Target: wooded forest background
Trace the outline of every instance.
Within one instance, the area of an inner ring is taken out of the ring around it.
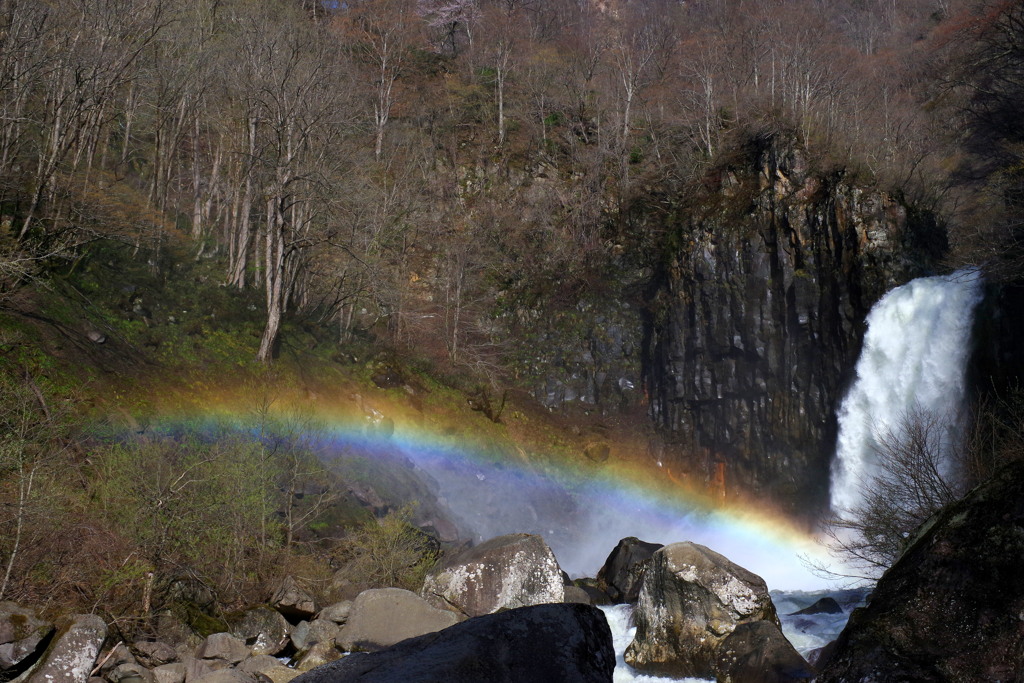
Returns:
[[[266,320],[257,357],[270,360],[286,314],[303,315],[334,324],[340,340],[368,330],[399,346],[415,342],[435,356],[491,373],[502,350],[487,326],[501,296],[532,291],[541,282],[573,289],[616,250],[615,225],[631,201],[696,182],[753,131],[784,131],[800,140],[815,165],[856,175],[904,197],[917,208],[938,211],[950,227],[954,263],[984,264],[995,274],[1013,250],[1024,165],[1019,111],[1024,87],[1024,13],[1019,2],[954,0],[701,0],[357,0],[345,2],[214,0],[0,0],[0,297],[5,300],[58,264],[72,264],[96,241],[124,243],[159,272],[171,251],[217,262],[226,288],[259,293]]]

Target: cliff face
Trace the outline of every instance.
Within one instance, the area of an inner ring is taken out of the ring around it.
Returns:
[[[766,495],[796,508],[818,507],[826,501],[829,463],[836,435],[835,410],[859,352],[864,318],[874,302],[890,288],[916,276],[944,246],[944,234],[929,220],[912,216],[900,202],[878,190],[860,188],[840,175],[813,174],[800,152],[774,138],[753,142],[668,221],[665,253],[651,286],[644,332],[643,378],[652,416],[670,437],[676,474],[730,490],[737,487]]]

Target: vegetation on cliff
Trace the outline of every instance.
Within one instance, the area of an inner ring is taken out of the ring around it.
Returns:
[[[315,396],[340,385],[377,428],[387,429],[362,398],[392,391],[395,405],[427,404],[424,418],[515,457],[530,444],[579,460],[586,442],[514,390],[525,389],[558,407],[579,382],[590,388],[583,409],[638,416],[648,408],[631,322],[650,314],[651,276],[678,239],[678,217],[707,187],[720,187],[749,140],[778,136],[800,149],[816,172],[870,186],[919,212],[937,211],[948,224],[954,262],[978,262],[1010,282],[1020,273],[1022,36],[1020,3],[950,1],[831,3],[813,1],[647,2],[361,0],[347,3],[153,0],[0,1],[0,400],[3,524],[0,597],[102,610],[126,629],[147,628],[152,613],[207,599],[224,607],[258,600],[280,566],[297,566],[322,585],[354,548],[332,535],[359,529],[359,548],[373,547],[374,513],[338,494],[358,473],[334,471],[317,460],[316,446],[264,410],[279,395]],[[159,435],[146,421],[229,391],[248,396],[246,431],[193,423]],[[403,519],[391,518],[378,532],[397,536],[405,570],[418,572],[437,551]]]

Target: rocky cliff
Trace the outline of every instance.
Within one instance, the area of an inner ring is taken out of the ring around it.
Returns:
[[[1020,559],[1024,554],[1024,461],[1011,462],[961,500],[941,510],[912,535],[902,556],[880,579],[865,607],[854,611],[846,628],[824,654],[818,682],[865,681],[1019,681],[1024,658],[1024,583],[1021,579]]]
[[[665,465],[697,485],[711,485],[723,493],[738,488],[768,495],[795,508],[812,509],[824,504],[836,429],[835,410],[859,352],[865,316],[874,302],[890,288],[924,272],[945,247],[945,235],[930,217],[914,213],[895,197],[859,184],[846,173],[814,171],[803,152],[778,136],[755,138],[665,215],[664,253],[656,265],[648,294],[643,349],[643,379],[653,417],[674,445]]]

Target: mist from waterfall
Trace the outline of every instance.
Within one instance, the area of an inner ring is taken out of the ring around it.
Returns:
[[[892,290],[876,303],[867,318],[868,327],[856,369],[856,378],[838,412],[839,431],[836,454],[832,467],[831,505],[840,516],[856,508],[862,499],[862,489],[877,472],[879,439],[898,431],[902,422],[913,413],[943,421],[948,431],[946,445],[957,439],[965,396],[965,379],[974,309],[982,298],[981,276],[977,271],[965,270],[946,276],[920,278]],[[946,476],[952,475],[951,464],[947,462]]]

